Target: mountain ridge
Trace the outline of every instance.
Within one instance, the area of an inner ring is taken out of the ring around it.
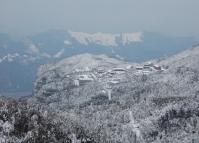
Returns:
[[[14,40],[7,35],[3,34],[0,38],[0,73],[4,73],[4,77],[0,77],[0,84],[4,86],[0,86],[0,92],[30,92],[33,87],[33,82],[36,77],[36,72],[38,67],[43,64],[49,63],[53,63],[60,60],[74,55],[86,53],[97,54],[106,54],[112,57],[116,57],[119,59],[123,59],[127,61],[136,62],[141,62],[156,58],[161,58],[165,56],[165,54],[169,56],[175,53],[183,50],[196,44],[196,40],[192,38],[183,38],[168,36],[162,34],[150,32],[129,32],[134,34],[119,34],[103,33],[97,32],[99,33],[74,32],[65,30],[52,30],[30,36],[20,40]],[[86,44],[78,42],[78,38],[83,40]],[[8,82],[5,82],[4,78],[9,79]],[[70,32],[74,33],[72,38]],[[26,82],[23,75],[26,75]],[[114,45],[112,46],[106,46],[109,45]],[[122,40],[122,35],[124,37]],[[74,37],[77,36],[76,39]],[[17,79],[21,78],[21,80]]]
[[[198,136],[199,120],[199,111],[198,107],[199,99],[198,93],[199,85],[199,71],[198,62],[199,46],[193,48],[177,54],[161,61],[151,61],[137,64],[114,59],[113,65],[109,63],[106,56],[85,54],[72,57],[61,61],[54,64],[50,64],[46,66],[44,75],[40,70],[38,73],[38,77],[35,83],[34,96],[28,99],[28,103],[37,103],[45,108],[58,113],[65,120],[69,119],[82,126],[92,138],[97,142],[120,142],[131,143],[132,141],[143,143],[154,143],[165,142],[178,143],[196,141]],[[100,63],[88,65],[89,68],[85,67],[88,59],[96,63],[96,56]],[[188,65],[186,60],[191,61]],[[82,63],[78,64],[78,61],[82,61]],[[65,68],[67,66],[75,68]],[[71,60],[72,59],[77,59],[77,61]],[[171,63],[177,61],[173,64]]]

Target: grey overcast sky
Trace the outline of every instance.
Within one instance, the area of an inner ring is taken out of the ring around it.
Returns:
[[[31,34],[49,29],[61,28],[62,29],[70,29],[74,31],[93,32],[110,32],[114,33],[119,32],[146,31],[162,32],[174,35],[191,36],[199,35],[199,0],[0,0],[0,32],[4,32],[12,34],[17,34],[21,35],[26,34]]]

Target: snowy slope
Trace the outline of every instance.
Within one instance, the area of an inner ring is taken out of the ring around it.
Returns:
[[[179,143],[186,143],[197,139],[199,126],[199,111],[198,107],[199,101],[199,71],[198,65],[199,55],[198,57],[199,46],[175,55],[169,58],[158,62],[154,60],[149,69],[149,63],[144,63],[140,64],[130,63],[108,57],[104,55],[98,55],[84,54],[65,59],[59,62],[42,66],[38,73],[38,77],[35,83],[34,97],[29,99],[29,103],[38,103],[51,110],[56,112],[65,120],[73,120],[77,125],[81,125],[83,129],[87,130],[87,134],[97,142],[103,143],[106,142],[112,142],[133,143],[131,141],[145,143],[158,143],[162,142]],[[154,70],[152,64],[159,65],[164,70]],[[142,72],[136,67],[145,67],[149,72]]]
[[[193,47],[182,52],[173,56],[167,58],[167,59],[160,61],[161,65],[162,64],[168,65],[172,67],[180,66],[184,66],[192,68],[199,69],[199,57],[198,59],[199,55],[199,46],[195,46],[197,47]]]

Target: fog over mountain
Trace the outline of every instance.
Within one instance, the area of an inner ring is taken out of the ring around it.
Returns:
[[[162,58],[174,54],[192,46],[197,44],[198,39],[195,37],[176,37],[154,32],[143,32],[117,33],[113,34],[109,33],[103,33],[99,32],[95,33],[78,32],[62,30],[48,30],[48,31],[24,38],[16,40],[12,38],[7,34],[0,34],[0,84],[1,82],[0,92],[4,93],[11,92],[31,92],[33,87],[33,81],[35,80],[37,68],[41,65],[47,63],[54,62],[67,57],[74,55],[83,53],[104,54],[121,59],[134,62],[142,62],[150,59],[157,58]]]
[[[199,17],[199,1],[193,0],[82,0],[0,0],[0,143],[199,143]]]

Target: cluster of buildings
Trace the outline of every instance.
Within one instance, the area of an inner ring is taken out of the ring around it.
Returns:
[[[156,64],[151,63],[147,63],[142,65],[136,66],[128,66],[114,67],[108,68],[110,67],[97,67],[92,69],[85,67],[87,68],[81,69],[75,69],[70,76],[72,76],[73,81],[73,85],[77,87],[91,83],[96,81],[100,81],[104,87],[102,91],[103,91],[103,94],[107,95],[108,99],[111,100],[112,98],[112,87],[123,82],[125,82],[126,79],[127,81],[127,76],[128,72],[138,74],[136,75],[148,74],[157,72],[165,70],[160,66]]]
[[[160,66],[156,64],[150,62],[143,65],[137,66],[136,67],[130,66],[116,67],[109,69],[106,67],[100,67],[92,69],[92,70],[86,67],[83,71],[83,69],[79,70],[80,69],[76,69],[73,74],[75,75],[74,81],[74,85],[77,86],[83,85],[89,82],[96,81],[96,80],[101,81],[105,81],[110,84],[116,84],[120,83],[122,79],[126,72],[130,71],[131,70],[136,72],[134,73],[138,75],[143,74],[149,74],[155,72],[163,71],[164,69]]]
[[[136,72],[137,70],[136,74],[149,74],[153,72],[160,72],[165,70],[159,65],[151,63],[153,62],[149,62],[143,65],[139,66],[136,67]]]
[[[120,77],[115,75],[119,75],[124,74],[126,73],[126,69],[124,68],[114,68],[110,69],[101,67],[100,69],[100,67],[95,69],[89,70],[87,69],[89,68],[85,68],[85,70],[82,70],[76,69],[74,73],[72,74],[75,74],[74,83],[75,86],[83,85],[83,84],[97,80],[102,81],[106,79],[111,79],[108,81],[114,84],[115,84],[119,83],[119,79],[115,77]]]

